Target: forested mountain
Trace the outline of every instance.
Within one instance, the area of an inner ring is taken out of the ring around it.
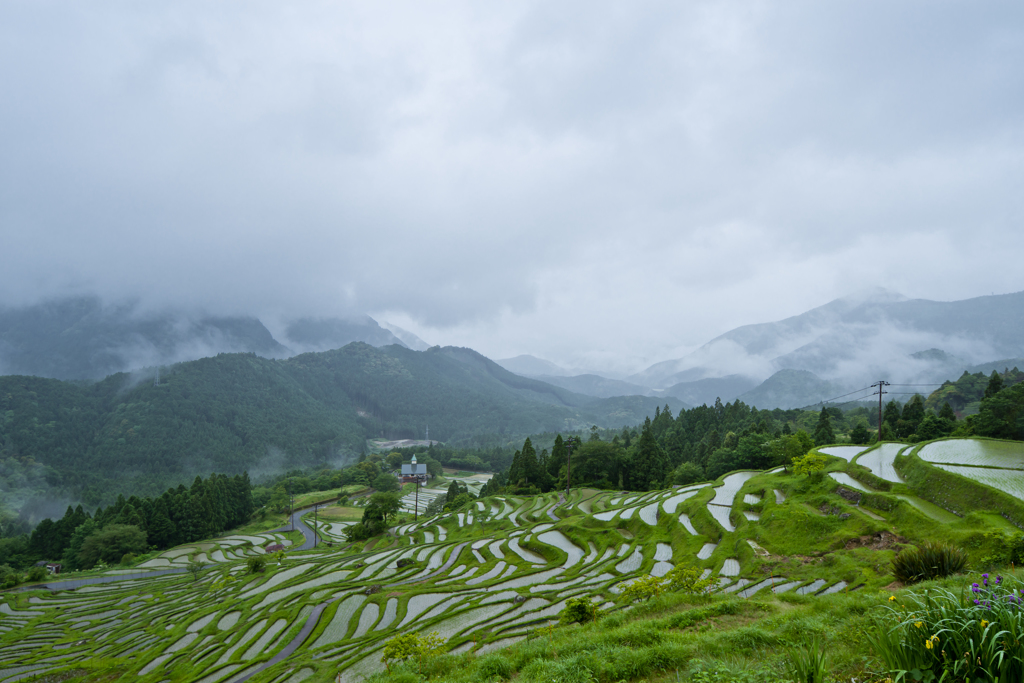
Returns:
[[[573,376],[560,376],[542,375],[534,376],[533,378],[585,395],[604,398],[627,396],[653,396],[657,394],[651,389],[619,380],[611,379],[593,374],[585,374]]]
[[[729,402],[746,392],[751,390],[759,385],[756,381],[742,375],[730,375],[723,377],[716,377],[680,382],[671,386],[662,392],[663,395],[675,397],[692,405],[713,405],[717,398],[724,402]]]
[[[212,471],[232,474],[265,468],[302,467],[354,457],[362,451],[367,437],[408,438],[421,436],[428,424],[433,438],[456,443],[491,434],[514,435],[602,426],[636,425],[666,400],[640,397],[596,399],[511,373],[470,349],[449,347],[417,352],[395,345],[379,348],[355,342],[335,351],[302,354],[286,360],[265,359],[252,354],[227,354],[168,366],[158,373],[115,374],[93,385],[25,376],[0,376],[0,491],[48,490],[50,499],[62,494],[94,506],[107,500],[110,480],[118,481],[117,490],[152,496],[169,486]],[[669,402],[677,411],[683,405],[675,400]]]
[[[738,396],[738,400],[759,408],[799,408],[830,399],[848,391],[845,386],[823,380],[809,371],[785,369],[774,374],[755,388]]]

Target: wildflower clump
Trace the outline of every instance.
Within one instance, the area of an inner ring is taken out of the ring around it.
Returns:
[[[943,589],[933,589],[908,595],[903,604],[897,606],[895,596],[891,596],[867,635],[873,648],[886,667],[885,672],[897,680],[919,681],[964,680],[992,683],[997,681],[1024,680],[1024,645],[1014,634],[1024,633],[1024,583],[983,574],[980,581],[972,583],[959,593]]]

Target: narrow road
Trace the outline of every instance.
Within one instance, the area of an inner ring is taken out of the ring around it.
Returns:
[[[314,548],[317,541],[318,535],[304,523],[301,517],[306,514],[313,511],[315,506],[294,511],[291,516],[289,523],[277,529],[271,530],[271,533],[281,533],[291,531],[293,527],[303,535],[304,541],[302,545],[298,547],[292,547],[288,550],[295,551],[299,551],[308,550]]]
[[[182,574],[187,571],[184,567],[128,573],[116,575],[54,581],[50,582],[20,587],[17,590],[31,590],[46,589],[55,591],[62,590],[71,590],[90,585],[109,583],[119,581],[143,579],[172,574]]]

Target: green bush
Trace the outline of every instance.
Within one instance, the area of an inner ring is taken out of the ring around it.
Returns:
[[[713,577],[702,578],[703,570],[680,564],[674,567],[665,577],[665,581],[669,590],[691,595],[704,595],[708,593],[715,582]]]
[[[123,555],[120,560],[120,565],[131,565],[135,561],[136,557],[135,553],[128,552]]]
[[[49,574],[45,567],[31,567],[27,573],[27,580],[31,582],[38,582],[43,581],[47,578]]]
[[[647,601],[659,595],[664,591],[663,579],[649,575],[637,578],[623,588],[621,593],[621,597],[625,602],[630,603],[641,601]]]
[[[598,606],[587,597],[580,597],[567,600],[565,606],[559,615],[560,622],[564,624],[577,623],[585,623],[597,620]]]
[[[247,561],[247,567],[248,573],[253,574],[264,572],[266,565],[266,558],[262,556],[249,557]]]
[[[902,550],[892,561],[892,571],[895,578],[905,584],[912,584],[920,581],[945,577],[965,571],[968,564],[967,554],[961,549],[945,543],[927,542],[921,546]]]

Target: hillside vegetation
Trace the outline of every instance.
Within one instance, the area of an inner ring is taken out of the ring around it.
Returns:
[[[332,545],[270,558],[262,546],[299,541],[283,532],[243,533],[196,542],[144,558],[134,571],[177,570],[114,583],[3,594],[0,610],[0,673],[60,676],[61,680],[228,681],[249,675],[254,683],[358,681],[369,674],[396,681],[683,681],[794,682],[793,665],[824,656],[826,676],[798,680],[874,680],[897,673],[886,642],[900,638],[926,669],[931,648],[968,648],[971,680],[993,681],[995,633],[983,630],[991,620],[1014,620],[1015,611],[976,613],[968,595],[988,599],[1008,587],[1019,588],[1009,564],[1020,563],[1024,537],[1014,523],[1024,501],[927,462],[971,455],[978,471],[1024,457],[1024,447],[1014,442],[947,440],[918,445],[829,446],[795,460],[790,471],[737,471],[712,482],[629,494],[585,488],[534,496],[491,495],[435,516],[398,517],[387,534],[351,544],[345,540],[346,521],[320,520],[320,532]],[[906,588],[893,581],[893,560],[931,542],[962,549],[973,573]],[[949,588],[966,636],[976,634],[975,643],[965,645],[913,596]],[[1009,664],[1001,681],[1020,673]]]
[[[547,431],[636,424],[664,401],[639,396],[597,400],[510,373],[469,349],[435,348],[420,353],[398,346],[379,348],[355,342],[335,351],[303,354],[286,360],[270,360],[251,354],[225,354],[138,374],[116,374],[96,383],[75,383],[24,376],[0,376],[0,488],[25,499],[34,491],[47,491],[47,498],[74,498],[90,506],[109,503],[118,492],[158,496],[166,486],[191,481],[197,474],[272,471],[355,459],[364,450],[367,437],[420,438],[428,424],[433,438],[456,443],[496,433],[511,436]]]

